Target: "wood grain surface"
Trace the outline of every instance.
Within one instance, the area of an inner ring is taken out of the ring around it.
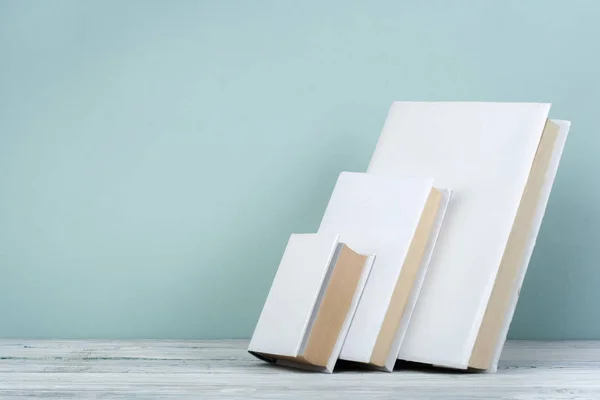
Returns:
[[[321,399],[483,399],[600,399],[600,342],[587,341],[555,342],[509,341],[505,347],[497,374],[477,374],[435,370],[413,365],[398,364],[393,373],[357,370],[350,367],[338,368],[333,375],[297,371],[269,365],[247,354],[245,340],[214,341],[167,341],[159,340],[105,341],[0,340],[0,399],[22,398],[117,399]]]

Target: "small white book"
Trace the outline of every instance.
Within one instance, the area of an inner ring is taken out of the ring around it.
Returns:
[[[360,253],[376,255],[374,265],[340,355],[341,359],[364,363],[376,368],[392,371],[423,281],[450,196],[450,191],[435,188],[433,179],[392,175],[343,172],[339,177],[319,228],[319,233],[331,235],[340,233],[340,240]]]
[[[338,233],[328,234],[292,234],[286,248],[247,351],[260,359],[282,365],[330,373],[332,372],[340,352],[350,324],[372,267],[375,256],[360,255],[340,241]]]
[[[547,120],[550,104],[530,103],[408,102],[397,102],[392,105],[368,169],[369,173],[417,174],[435,177],[438,184],[452,188],[454,193],[422,290],[399,355],[401,359],[461,369],[471,368],[490,371],[495,371],[541,222],[570,123]]]

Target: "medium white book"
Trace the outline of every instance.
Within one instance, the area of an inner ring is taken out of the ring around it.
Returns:
[[[542,219],[568,130],[568,123],[547,121],[550,105],[537,103],[397,102],[392,105],[368,169],[368,173],[409,173],[436,177],[436,183],[452,188],[454,193],[420,296],[399,354],[400,359],[462,369],[472,368],[494,372],[514,310],[520,288]]]
[[[430,178],[418,178],[394,175],[343,172],[338,179],[318,230],[322,234],[340,234],[340,240],[360,253],[377,255],[372,270],[340,354],[340,359],[364,363],[376,368],[391,371],[394,365],[422,284],[450,196],[450,190],[434,188],[434,180]]]
[[[338,233],[331,234],[292,234],[289,240],[248,348],[250,353],[265,361],[287,366],[331,373],[337,360],[375,258],[374,256],[358,254],[345,244],[340,242]]]

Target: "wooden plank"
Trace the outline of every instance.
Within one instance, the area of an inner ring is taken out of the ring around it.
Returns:
[[[497,374],[468,374],[403,366],[391,374],[343,368],[332,376],[277,367],[260,361],[246,353],[247,341],[78,341],[0,340],[0,398],[67,398],[90,399],[94,398],[179,399],[303,399],[318,398],[323,400],[368,398],[389,399],[403,398],[420,399],[489,399],[493,398],[542,399],[600,399],[600,342],[589,341],[573,342],[508,342],[500,362],[500,368]]]

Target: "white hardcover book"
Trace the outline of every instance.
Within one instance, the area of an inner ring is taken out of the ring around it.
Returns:
[[[321,234],[340,234],[340,240],[360,253],[376,255],[374,265],[340,355],[341,359],[364,363],[377,368],[392,371],[414,306],[421,287],[450,196],[450,191],[436,189],[432,178],[415,178],[395,175],[355,173],[343,172],[339,177],[319,228]]]
[[[293,367],[331,373],[334,367],[372,266],[374,257],[358,254],[344,244],[339,242],[339,234],[295,234],[291,235],[247,351],[265,361]]]
[[[549,176],[551,156],[558,154],[557,127],[546,119],[551,105],[536,103],[397,102],[392,105],[368,169],[369,173],[408,173],[435,177],[438,185],[452,187],[454,193],[420,296],[399,355],[400,359],[462,369],[471,368],[493,370],[511,318],[521,280],[529,258],[526,254],[532,250],[549,192],[535,186],[538,181],[553,181],[554,175]]]

